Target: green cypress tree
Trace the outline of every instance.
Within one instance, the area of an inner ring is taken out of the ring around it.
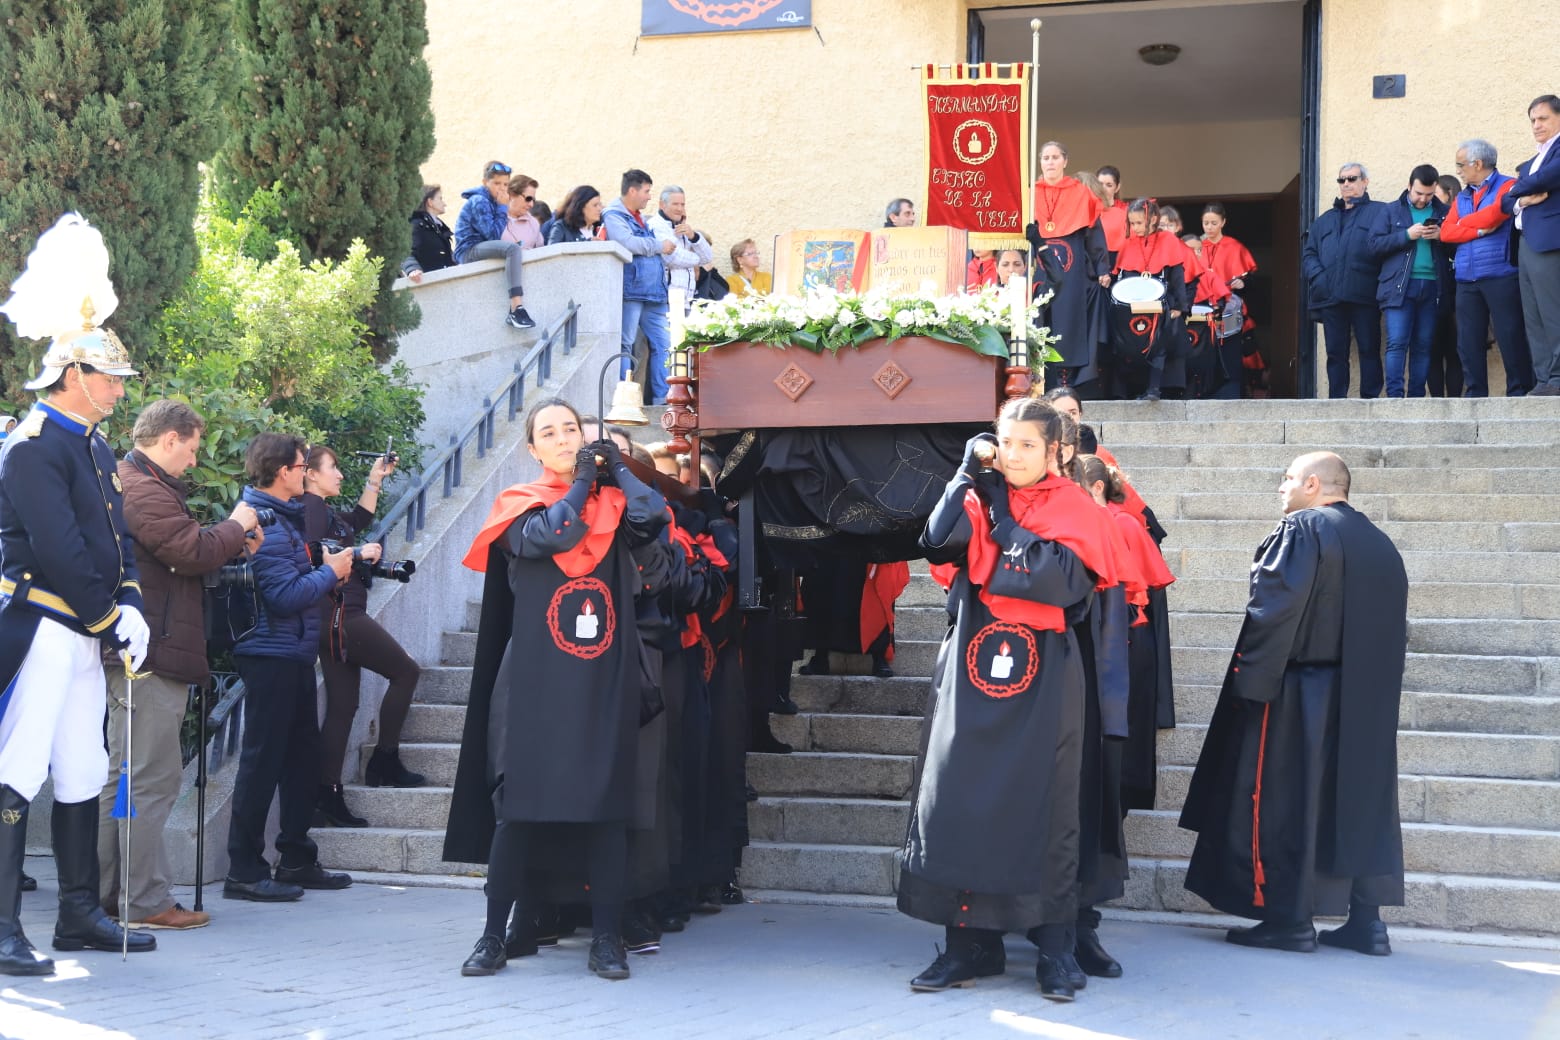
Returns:
[[[421,165],[432,152],[431,76],[422,55],[428,40],[424,0],[236,0],[235,37],[239,68],[236,92],[229,106],[233,132],[216,168],[219,193],[235,213],[257,190],[279,185],[281,204],[279,235],[292,241],[306,260],[345,258],[354,238],[363,239],[371,254],[384,258],[380,293],[369,320],[383,357],[396,331],[410,327],[417,315],[408,295],[387,291],[410,247],[409,215],[420,199]]]
[[[140,363],[156,360],[155,323],[163,302],[178,290],[197,261],[192,221],[199,201],[199,163],[215,155],[222,132],[220,107],[232,65],[224,46],[231,12],[225,0],[0,0],[0,301],[22,269],[36,238],[66,211],[77,210],[102,231],[112,259],[110,272],[122,302],[110,321]],[[17,339],[9,322],[0,322],[0,396],[16,405],[27,399],[21,385],[32,374],[43,345]]]

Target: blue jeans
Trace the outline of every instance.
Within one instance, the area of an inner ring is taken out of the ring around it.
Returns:
[[[1350,332],[1358,348],[1360,362],[1360,397],[1366,399],[1379,397],[1382,388],[1381,335],[1380,312],[1375,304],[1342,303],[1320,308],[1320,316],[1324,337],[1329,398],[1344,398],[1348,396],[1350,377]]]
[[[1404,377],[1405,359],[1407,363],[1407,397],[1424,397],[1436,325],[1438,295],[1436,282],[1432,279],[1409,279],[1402,306],[1382,308],[1386,327],[1386,397],[1401,398],[1405,396]]]
[[[652,402],[664,402],[668,391],[667,381],[669,346],[668,302],[650,302],[624,299],[623,303],[622,346],[624,350],[632,351],[637,334],[642,328],[649,347],[648,370],[642,374]],[[623,361],[622,375],[629,373],[627,359]]]

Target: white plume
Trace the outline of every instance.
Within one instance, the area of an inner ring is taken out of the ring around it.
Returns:
[[[18,337],[48,340],[66,332],[83,328],[83,302],[90,301],[91,323],[100,326],[117,307],[118,298],[108,275],[110,258],[100,232],[77,213],[68,213],[38,239],[24,271],[11,285],[13,295],[0,308],[15,325]]]

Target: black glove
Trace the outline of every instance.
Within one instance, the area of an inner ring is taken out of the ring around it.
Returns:
[[[982,433],[974,436],[967,441],[960,471],[973,477],[980,470],[989,468],[990,463],[977,457],[977,445],[985,444],[990,446],[994,457],[997,441],[994,435],[990,433]]]
[[[623,456],[615,441],[608,438],[596,442],[590,446],[598,456],[605,460],[604,464],[607,469],[614,470],[619,467],[625,465]]]
[[[586,445],[580,449],[577,456],[576,467],[574,476],[576,481],[587,481],[594,484],[599,477],[599,467],[596,459],[597,451],[595,445]]]
[[[993,527],[1002,521],[1011,517],[1008,498],[1008,487],[1004,475],[993,470],[983,470],[975,476],[975,485],[978,493],[988,507]]]

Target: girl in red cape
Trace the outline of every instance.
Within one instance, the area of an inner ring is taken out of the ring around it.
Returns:
[[[1155,312],[1146,314],[1124,304],[1114,303],[1111,308],[1114,377],[1116,397],[1127,397],[1142,386],[1141,401],[1160,401],[1163,387],[1184,388],[1184,317],[1189,308],[1184,260],[1186,248],[1172,233],[1159,230],[1159,208],[1152,199],[1139,198],[1127,210],[1129,237],[1117,255],[1114,273],[1115,281],[1147,275],[1161,282],[1165,291]]]
[[[1089,285],[1108,285],[1110,266],[1101,220],[1101,202],[1076,178],[1066,174],[1068,154],[1061,144],[1052,140],[1042,145],[1038,153],[1041,177],[1033,186],[1033,220],[1025,232],[1037,258],[1047,254],[1054,262],[1036,269],[1036,289],[1053,293],[1044,311],[1045,324],[1060,338],[1055,347],[1061,355],[1062,381],[1075,387],[1099,379],[1099,327],[1090,308]]]
[[[638,731],[645,697],[634,598],[660,592],[647,561],[635,558],[655,542],[668,517],[664,499],[632,475],[613,441],[584,445],[577,411],[563,400],[550,399],[535,406],[526,419],[526,445],[543,470],[538,480],[502,492],[463,562],[486,575],[476,653],[444,851],[446,861],[488,863],[486,926],[461,974],[490,976],[511,957],[536,953],[535,914],[540,901],[589,901],[594,922],[588,969],[606,979],[629,977],[621,934],[629,824],[634,818]]]
[[[1244,320],[1241,336],[1227,337],[1221,345],[1221,359],[1225,369],[1238,381],[1245,371],[1244,356],[1258,352],[1252,340],[1255,326],[1244,300],[1246,293],[1246,279],[1257,270],[1257,264],[1250,251],[1238,240],[1224,233],[1228,213],[1220,202],[1205,205],[1201,220],[1204,234],[1201,257],[1205,265],[1217,274],[1233,292],[1241,295]]]
[[[906,915],[944,926],[948,946],[910,985],[919,992],[961,987],[1005,971],[1004,931],[1034,932],[1040,952],[1036,975],[1043,996],[1063,1002],[1074,998],[1071,934],[1077,911],[1079,785],[1085,707],[1082,656],[1071,626],[1089,613],[1096,586],[1116,583],[1109,519],[1076,484],[1053,473],[1061,421],[1051,406],[1029,398],[1010,401],[999,416],[996,438],[984,433],[969,441],[964,459],[923,531],[921,546],[931,562],[957,565],[947,605],[952,623],[939,655],[898,886],[898,907]]]

